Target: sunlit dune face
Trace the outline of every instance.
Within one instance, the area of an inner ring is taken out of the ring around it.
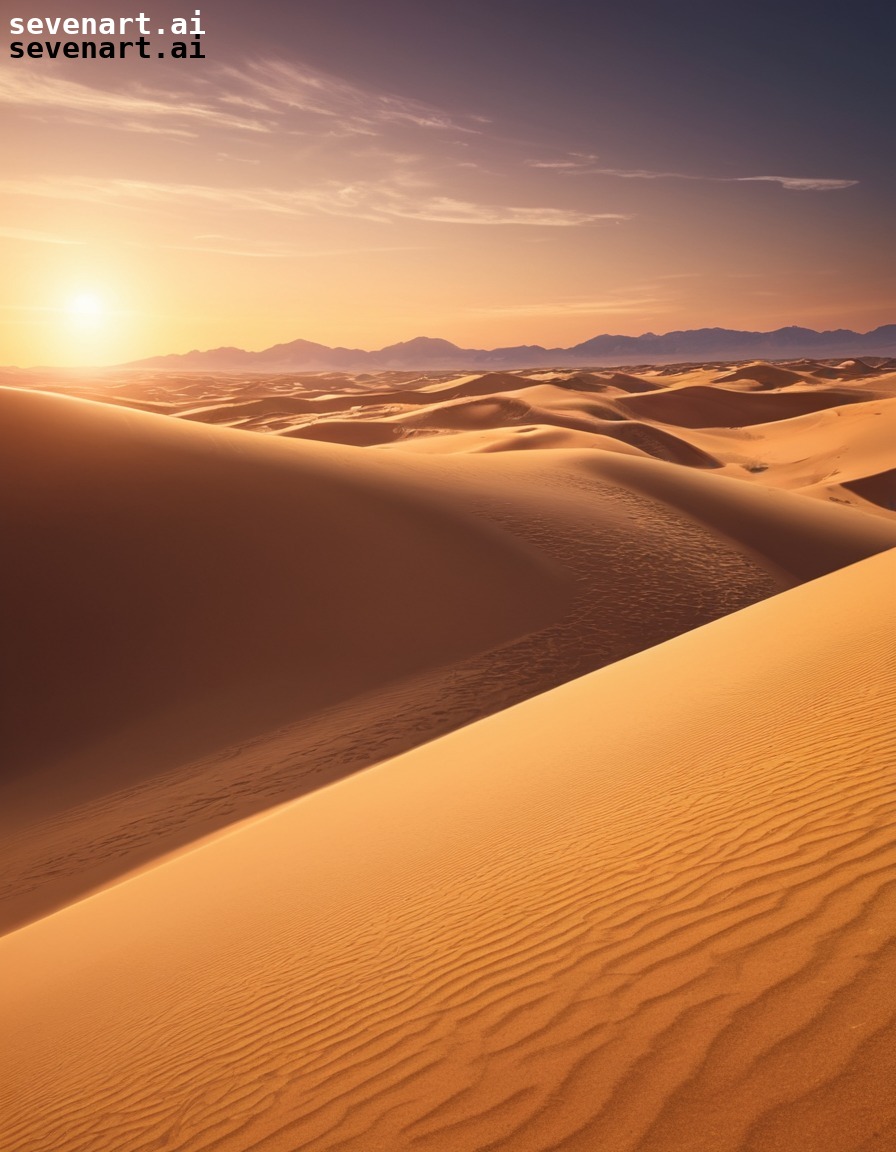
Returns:
[[[95,328],[101,324],[106,315],[106,308],[101,298],[93,293],[81,293],[71,298],[65,306],[65,311],[70,325],[79,329]]]

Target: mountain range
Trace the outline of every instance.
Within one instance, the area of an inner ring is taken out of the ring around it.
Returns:
[[[865,355],[890,356],[896,353],[896,324],[889,324],[865,333],[842,329],[821,332],[791,325],[767,333],[710,328],[633,336],[603,334],[568,348],[546,348],[536,345],[481,349],[462,348],[444,339],[419,337],[374,351],[328,346],[300,339],[255,352],[232,347],[160,356],[129,363],[124,367],[224,371],[353,371],[464,369],[502,369],[570,366],[752,359],[826,358]]]

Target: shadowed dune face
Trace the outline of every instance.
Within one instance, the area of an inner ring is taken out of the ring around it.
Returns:
[[[315,710],[353,693],[439,662],[459,658],[544,625],[564,606],[567,579],[523,543],[399,482],[371,465],[269,439],[220,432],[123,410],[34,393],[4,391],[0,396],[7,444],[0,466],[0,496],[5,542],[17,562],[3,573],[4,599],[20,607],[5,635],[6,702],[14,734],[8,765],[26,766],[97,741],[109,731],[165,709],[192,707],[193,718],[210,706],[212,725],[220,724],[220,697],[230,701],[230,721],[244,712],[249,731]],[[42,698],[53,700],[54,722],[42,726],[34,709]]]
[[[686,428],[736,428],[782,420],[826,409],[859,402],[865,396],[840,388],[828,388],[804,392],[754,393],[725,393],[722,389],[696,385],[644,396],[637,396],[620,402],[620,409],[633,415]]]
[[[363,420],[350,420],[332,419],[303,425],[287,429],[281,432],[283,437],[363,447],[394,442],[404,432],[400,426],[380,420],[369,419]]]
[[[647,455],[657,459],[697,468],[714,468],[720,466],[720,461],[698,447],[664,429],[634,421],[626,421],[622,427],[607,429],[607,434],[615,437],[620,441],[640,449]]]
[[[652,392],[662,387],[656,382],[626,373],[616,372],[609,377],[609,384],[625,392],[634,394]]]
[[[896,469],[890,469],[884,472],[850,481],[844,481],[843,486],[859,495],[864,499],[871,502],[888,511],[896,512]]]

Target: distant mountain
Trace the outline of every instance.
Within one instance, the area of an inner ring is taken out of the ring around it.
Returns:
[[[535,345],[491,349],[463,349],[444,339],[419,337],[374,351],[327,346],[300,339],[255,352],[229,347],[156,357],[130,363],[124,367],[185,370],[250,371],[348,371],[468,369],[478,370],[617,364],[659,363],[712,360],[823,358],[869,355],[886,356],[896,355],[896,323],[863,334],[843,329],[820,332],[790,325],[767,333],[711,328],[636,336],[602,334],[570,348],[545,348]]]

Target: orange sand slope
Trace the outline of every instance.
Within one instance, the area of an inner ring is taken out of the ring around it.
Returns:
[[[427,454],[373,451],[266,436],[38,392],[0,389],[0,506],[5,544],[16,561],[0,570],[3,601],[15,607],[4,627],[5,769],[0,784],[0,929],[21,925],[192,840],[814,577],[896,545],[896,522],[637,454],[589,450]]]
[[[263,1150],[606,1150],[649,1152],[881,1152],[896,1146],[896,847],[894,841],[896,554],[891,551],[795,589],[567,685],[320,792],[0,940],[5,1005],[0,1146],[7,1152]]]

